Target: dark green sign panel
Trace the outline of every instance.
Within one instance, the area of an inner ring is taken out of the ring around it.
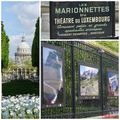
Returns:
[[[50,2],[50,38],[53,39],[76,39],[83,39],[102,38],[111,38],[115,36],[115,2],[108,2],[100,1],[102,2],[96,1],[98,2],[95,1],[91,2]]]

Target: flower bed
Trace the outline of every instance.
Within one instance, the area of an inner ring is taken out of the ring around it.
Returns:
[[[7,96],[2,97],[2,118],[5,119],[13,118],[14,120],[15,118],[18,119],[18,118],[25,119],[23,118],[35,119],[39,118],[39,102],[40,104],[39,98],[38,96],[32,95],[26,94],[28,95],[23,95],[9,96],[5,97]]]

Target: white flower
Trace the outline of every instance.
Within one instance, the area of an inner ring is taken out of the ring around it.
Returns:
[[[14,96],[2,97],[2,118],[6,119],[9,118],[24,118],[25,120],[25,116],[27,119],[28,117],[31,118],[35,118],[37,117],[38,119],[39,113],[39,97],[37,96],[32,96],[28,94],[26,95],[18,95]],[[34,115],[35,113],[35,117]]]
[[[33,111],[34,113],[38,113],[39,111],[39,109],[38,108],[34,108]]]
[[[12,111],[10,111],[10,116],[14,116],[16,114]]]
[[[16,104],[15,107],[16,109],[20,110],[20,108],[19,104]]]
[[[15,98],[14,100],[14,96],[13,95],[10,99],[10,101],[13,101],[14,103]]]
[[[9,112],[7,111],[3,112],[2,113],[2,118],[6,119],[9,118]]]
[[[2,107],[2,111],[5,111],[6,109],[6,107]]]
[[[26,110],[27,114],[32,114],[32,111],[30,110]]]
[[[23,114],[19,113],[21,114],[18,114],[18,117],[21,118],[23,117]]]

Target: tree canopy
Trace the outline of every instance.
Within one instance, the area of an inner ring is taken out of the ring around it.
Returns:
[[[9,58],[9,40],[8,36],[7,36],[5,31],[4,28],[3,22],[1,22],[1,37],[2,37],[1,41],[1,45],[2,53],[1,52],[2,56],[2,59],[1,57],[2,62],[1,60],[2,65],[2,69],[5,68],[9,67],[8,66]]]
[[[36,27],[33,40],[32,47],[32,65],[33,67],[37,67],[38,69],[39,65],[39,18],[38,18],[36,23]]]
[[[86,42],[94,46],[105,50],[110,53],[115,55],[118,56],[119,50],[119,42],[117,41],[90,41]]]
[[[97,40],[97,43],[103,46],[105,46],[105,47],[110,49],[111,51],[118,52],[119,48],[118,50],[119,46],[119,42],[117,41],[100,41],[98,42]]]

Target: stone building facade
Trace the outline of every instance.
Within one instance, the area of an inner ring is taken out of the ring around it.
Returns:
[[[17,48],[17,52],[15,54],[15,62],[18,64],[24,64],[24,62],[28,61],[26,60],[31,60],[31,51],[29,46],[25,41],[25,40],[23,36],[20,44],[19,44]]]

